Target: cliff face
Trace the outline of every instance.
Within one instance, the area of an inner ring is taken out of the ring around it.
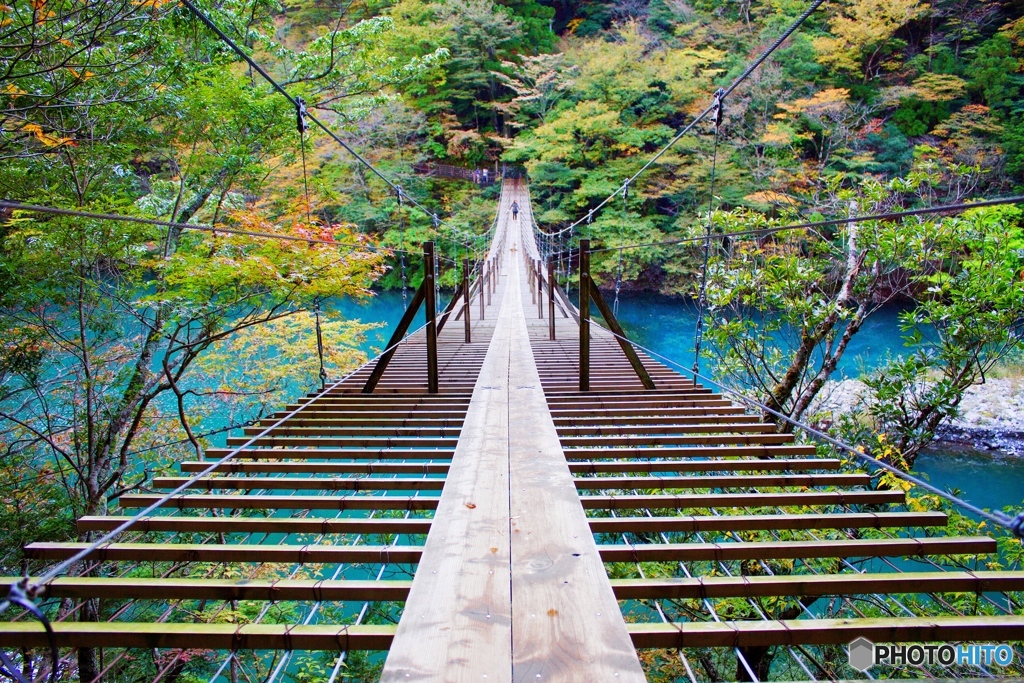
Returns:
[[[1017,455],[1024,455],[1024,377],[987,379],[984,383],[970,387],[965,393],[958,417],[943,424],[938,431],[937,440],[963,443],[979,450],[998,450]],[[850,379],[830,382],[821,393],[811,412],[819,423],[834,423],[840,415],[866,409],[866,387],[861,381]]]

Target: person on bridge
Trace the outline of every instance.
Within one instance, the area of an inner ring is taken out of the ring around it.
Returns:
[[[489,181],[488,180],[488,170],[489,169],[485,168],[482,171],[482,184],[486,185]]]
[[[517,220],[519,211],[519,207],[517,202],[513,201],[511,208],[513,220]]]

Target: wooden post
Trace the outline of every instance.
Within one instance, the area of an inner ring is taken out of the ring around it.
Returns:
[[[485,262],[481,262],[478,278],[477,294],[479,298],[480,310],[480,320],[485,320],[485,288],[487,285],[485,274]]]
[[[423,243],[424,253],[424,279],[426,314],[426,331],[428,393],[435,394],[439,392],[438,379],[436,309],[435,288],[436,274],[434,268],[434,244],[431,240]]]
[[[480,319],[483,320],[483,309],[484,299],[483,288],[487,286],[487,279],[483,277],[484,261],[480,261],[480,271],[476,278],[476,294],[480,299]]]
[[[548,295],[549,339],[553,341],[556,339],[555,322],[555,307],[554,292],[555,284],[554,280],[555,276],[555,269],[553,261],[549,261],[547,265],[548,283]]]
[[[533,260],[529,258],[525,259],[529,269],[529,279],[531,295],[531,303],[536,305],[538,299],[534,275],[536,271]]]
[[[487,270],[487,305],[492,305],[493,279],[494,281],[493,274],[494,271],[493,264],[489,259]]]
[[[468,345],[471,341],[470,300],[469,259],[464,257],[463,262],[463,286],[464,308],[464,321],[465,341]]]
[[[624,332],[614,316],[612,309],[608,306],[596,285],[590,280],[590,291],[591,297],[614,335],[621,349],[626,356],[644,387],[648,390],[655,390],[655,385],[626,336]]]
[[[403,339],[419,307],[425,298],[424,283],[420,284],[410,304],[388,342],[383,353],[378,360],[362,390],[364,394],[372,393],[377,384],[383,375],[391,359],[396,352],[398,343]]]
[[[579,391],[584,392],[590,390],[589,372],[590,350],[590,305],[589,268],[590,264],[589,239],[580,239],[579,260],[580,329],[579,334]]]
[[[543,279],[540,267],[540,260],[536,261],[537,267],[535,268],[536,276],[537,301],[538,311],[538,318],[543,320],[544,316],[543,310],[544,308],[543,293]]]

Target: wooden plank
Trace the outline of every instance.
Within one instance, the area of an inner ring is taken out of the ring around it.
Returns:
[[[458,437],[461,426],[450,426],[424,427],[402,426],[384,427],[353,425],[324,425],[312,426],[292,425],[290,422],[269,430],[258,427],[249,427],[242,430],[246,434],[258,434],[265,433],[271,436],[333,436],[337,437],[360,436],[370,436],[435,437]]]
[[[569,391],[559,392],[548,397],[549,402],[553,405],[566,404],[570,406],[581,405],[587,405],[604,406],[610,403],[614,408],[625,399],[642,405],[647,404],[663,404],[667,407],[671,407],[674,402],[695,398],[722,398],[721,394],[715,394],[713,390],[702,386],[694,386],[686,389],[669,389],[647,390],[639,387],[628,390],[612,390],[604,392],[591,392]]]
[[[411,582],[390,580],[298,580],[294,579],[260,580],[158,578],[57,577],[46,585],[39,597],[125,599],[250,600],[295,601],[405,601]],[[0,577],[0,590],[8,591],[12,585],[20,581],[21,577]]]
[[[434,510],[439,498],[414,496],[360,496],[356,495],[340,496],[256,495],[187,495],[176,495],[161,504],[161,508],[172,508],[283,509],[376,510]],[[127,494],[118,499],[120,507],[127,509],[145,508],[159,501],[162,496],[146,494]]]
[[[183,477],[155,477],[151,486],[156,489],[175,489],[187,483],[189,489],[218,490],[228,489],[239,490],[291,490],[295,491],[312,490],[363,491],[416,490],[441,490],[445,482],[444,478],[390,478],[288,477],[235,477],[218,476],[201,478],[191,481]]]
[[[806,492],[745,494],[741,493],[714,494],[668,495],[581,496],[581,501],[584,509],[612,509],[675,508],[680,509],[722,507],[768,507],[802,505],[848,505],[902,503],[906,499],[903,491],[810,491]]]
[[[388,424],[410,420],[413,425],[418,421],[427,422],[445,421],[455,425],[461,425],[465,411],[464,407],[459,405],[417,408],[399,406],[392,408],[384,406],[370,405],[364,410],[357,410],[356,406],[318,407],[314,406],[304,409],[300,417],[292,418],[302,421],[307,419],[313,421],[322,419],[335,420],[361,421],[365,424]],[[287,416],[286,412],[276,411],[271,419],[263,420],[262,424],[270,424],[273,420]]]
[[[296,461],[262,462],[234,462],[230,461],[217,466],[213,471],[221,473],[245,473],[256,474],[279,473],[312,473],[329,475],[352,474],[447,474],[450,465],[443,463],[413,463],[347,462],[339,463]],[[182,472],[204,472],[212,465],[208,462],[193,461],[178,463]]]
[[[295,424],[315,426],[323,421],[324,424],[358,424],[388,426],[393,425],[425,426],[440,425],[460,427],[466,410],[463,406],[455,405],[420,408],[399,406],[392,410],[384,406],[376,407],[371,406],[369,410],[356,410],[355,406],[319,407],[306,408],[298,415],[293,418]],[[270,424],[284,415],[277,415],[262,421],[263,425]]]
[[[563,404],[559,406],[551,405],[551,413],[556,423],[573,418],[591,418],[607,422],[607,418],[611,416],[633,417],[642,416],[677,415],[697,414],[692,411],[732,409],[736,406],[729,401],[720,398],[712,399],[685,400],[666,405],[650,407],[636,407],[630,402],[619,408],[602,407],[578,408],[568,407],[572,404]],[[311,410],[309,414],[315,414],[316,410]],[[740,410],[734,412],[744,412]]]
[[[388,625],[357,625],[221,624],[112,622],[52,622],[59,647],[69,648],[97,647],[110,648],[153,648],[234,650],[319,650],[336,651],[359,650],[387,650],[392,640],[395,627]],[[49,642],[42,623],[33,620],[20,622],[0,622],[0,647],[46,648]]]
[[[682,421],[678,424],[666,423],[655,425],[638,425],[610,424],[602,427],[592,426],[585,427],[565,426],[556,428],[562,439],[590,436],[604,437],[613,436],[635,436],[642,438],[653,435],[665,435],[711,433],[736,433],[771,434],[775,426],[758,422],[756,416],[730,416],[730,419],[722,420],[711,417]]]
[[[724,515],[712,516],[631,517],[589,518],[590,528],[596,534],[721,531],[792,529],[834,529],[945,526],[949,516],[940,512],[910,513],[892,512],[885,513],[805,514]]]
[[[600,458],[633,459],[678,457],[707,458],[730,457],[759,457],[770,458],[780,456],[812,456],[816,454],[815,446],[698,446],[682,448],[661,447],[655,448],[606,449],[586,448],[564,449],[567,460]]]
[[[835,470],[841,467],[839,459],[736,459],[734,460],[663,460],[620,462],[597,462],[593,461],[573,462],[569,464],[570,471],[575,474],[586,473],[640,473],[662,472],[767,471]],[[235,470],[226,467],[223,471],[247,471],[241,469]],[[241,467],[242,463],[227,463]],[[443,465],[430,465],[434,467],[443,467]],[[415,468],[416,464],[407,466]]]
[[[943,593],[947,592],[970,593],[1024,591],[1024,571],[945,572],[944,571],[871,574],[848,573],[840,574],[757,576],[641,579],[623,579],[611,580],[617,599],[686,599],[739,597],[856,595],[910,593]]]
[[[997,552],[996,540],[988,537],[930,537],[926,538],[865,539],[837,539],[801,541],[740,542],[626,545],[599,547],[602,559],[607,562],[645,562],[730,560],[803,558],[822,557],[863,557],[922,556],[932,554],[987,554]]]
[[[568,448],[587,446],[598,446],[608,448],[646,446],[662,446],[727,444],[748,445],[758,444],[765,445],[792,443],[795,437],[791,434],[777,434],[771,433],[745,434],[740,432],[761,431],[748,429],[754,425],[739,425],[734,428],[719,429],[711,426],[701,431],[708,432],[726,432],[721,434],[701,435],[682,434],[663,436],[655,435],[562,437],[562,443]],[[395,445],[407,445],[396,438]],[[301,441],[301,439],[293,439],[289,443]],[[275,440],[271,437],[267,437],[271,443]],[[256,443],[264,443],[263,438]],[[325,442],[332,440],[325,437]],[[360,440],[353,438],[353,442]]]
[[[600,416],[594,417],[561,417],[554,420],[557,429],[584,429],[589,428],[602,429],[608,427],[629,427],[634,428],[643,425],[659,426],[669,424],[683,425],[688,424],[700,424],[704,422],[756,422],[760,417],[753,415],[745,415],[740,408],[722,406],[724,407],[710,407],[686,408],[677,410],[671,415],[653,415],[648,412],[641,416],[623,417]],[[302,422],[314,422],[311,420],[302,420]]]
[[[391,449],[387,448],[376,449],[312,448],[275,448],[248,449],[238,452],[237,459],[275,459],[298,458],[323,459],[367,460],[446,460],[451,458],[454,448]],[[210,449],[205,452],[209,460],[218,460],[228,453],[229,449]]]
[[[338,546],[316,545],[278,545],[274,546],[230,544],[110,543],[95,550],[89,557],[95,561],[123,561],[127,560],[181,562],[240,562],[311,563],[328,563],[415,564],[420,560],[421,548],[416,546]],[[25,556],[31,559],[62,560],[72,556],[90,544],[78,543],[38,542],[24,548]]]
[[[524,313],[526,294],[518,261],[509,268],[509,289],[522,295],[507,297],[514,308],[508,385],[511,390],[509,410],[512,439],[510,445],[510,470],[512,542],[513,681],[641,681],[645,680],[573,484],[546,401],[532,353]]]
[[[250,437],[229,437],[225,440],[228,446],[242,446],[251,442],[252,448],[269,447],[293,448],[298,446],[307,447],[356,447],[368,449],[377,448],[381,449],[394,448],[419,448],[438,447],[454,449],[458,437],[391,437],[387,436],[377,437],[294,437],[269,435],[254,440]]]
[[[781,621],[745,621],[629,624],[630,635],[637,648],[730,647],[762,647],[797,644],[846,644],[858,637],[864,637],[873,642],[995,642],[1018,641],[1024,631],[1024,616],[1012,615],[993,616],[877,618],[851,619],[804,619]]]
[[[507,312],[503,290],[499,294],[500,313],[472,397],[420,563],[381,676],[381,682],[432,681],[507,683],[511,680],[511,599],[508,515],[508,421],[507,374],[509,347]]]
[[[180,532],[323,534],[427,534],[431,525],[430,519],[338,518],[305,517],[301,518],[275,517],[188,517],[175,515],[143,517],[130,528],[137,532]],[[112,516],[86,516],[78,519],[78,531],[108,531],[117,527],[130,517]]]
[[[865,486],[870,484],[871,476],[866,474],[821,474],[817,475],[760,475],[673,477],[599,477],[577,478],[574,481],[578,490],[599,489],[617,489],[621,490],[642,489],[675,488],[718,489],[744,487],[802,487],[825,486]]]

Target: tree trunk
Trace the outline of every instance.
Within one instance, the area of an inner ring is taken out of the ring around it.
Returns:
[[[98,665],[95,648],[78,648],[77,655],[79,677],[80,683],[100,683],[100,669]],[[87,600],[80,611],[79,622],[98,622],[98,617],[95,600]]]

